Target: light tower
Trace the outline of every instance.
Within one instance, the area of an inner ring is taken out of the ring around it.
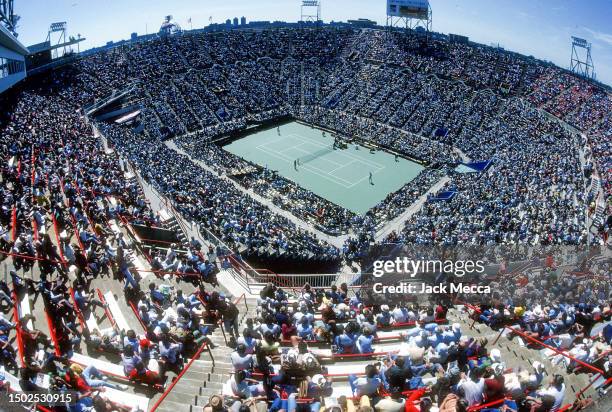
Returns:
[[[594,67],[591,55],[591,44],[584,39],[572,36],[572,48],[570,68],[572,72],[589,79],[595,79]]]
[[[66,43],[67,39],[67,22],[56,22],[50,24],[47,37],[45,42],[48,42],[50,47],[55,46],[55,48],[51,51],[54,56],[53,58],[61,57],[59,53],[60,49],[64,50],[63,51],[62,55],[65,55],[67,51]]]
[[[387,0],[387,7],[386,11],[387,19],[387,28],[401,28],[414,30],[421,26],[428,34],[431,30],[432,26],[432,10],[428,0]]]
[[[305,23],[309,22],[317,24],[321,21],[321,4],[320,0],[303,0],[301,6],[301,22]]]

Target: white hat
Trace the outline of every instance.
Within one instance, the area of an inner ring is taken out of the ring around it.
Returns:
[[[389,311],[389,306],[385,304],[386,305],[382,305],[381,307],[381,311],[385,312]]]
[[[490,354],[490,358],[495,362],[501,362],[501,353],[499,349],[495,348],[491,350]]]
[[[461,325],[458,323],[453,323],[451,328],[452,328],[453,331],[457,332],[461,331]]]
[[[312,377],[312,382],[316,384],[317,386],[321,388],[327,383],[327,379],[321,374],[317,374]]]

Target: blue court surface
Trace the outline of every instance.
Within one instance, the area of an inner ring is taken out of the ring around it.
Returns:
[[[296,122],[292,122],[281,126],[257,132],[224,146],[224,149],[246,160],[276,171],[282,176],[334,203],[358,214],[363,214],[381,201],[390,193],[398,190],[413,179],[425,168],[421,165],[401,157],[396,159],[394,155],[383,151],[372,153],[365,147],[353,144],[346,149],[333,149],[333,139],[328,132],[315,128]]]

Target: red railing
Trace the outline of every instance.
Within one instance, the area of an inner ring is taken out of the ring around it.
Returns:
[[[64,256],[61,242],[59,236],[59,226],[55,217],[55,213],[51,213],[53,225],[54,227],[55,236],[58,247],[59,254],[61,261],[62,265],[66,266],[66,261]]]
[[[12,211],[11,222],[12,226],[11,230],[11,236],[13,243],[16,239],[17,235],[17,210],[15,205],[14,204]]]
[[[146,334],[148,331],[148,329],[141,317],[135,305],[132,301],[128,301],[128,303],[137,319],[143,329],[143,330]]]
[[[509,326],[503,326],[503,327],[497,337],[493,343],[494,344],[499,340],[505,329],[508,329],[531,342],[551,350],[556,353],[570,359],[574,361],[580,365],[596,373],[602,374],[604,373],[601,369],[597,368],[574,357],[537,339],[528,335],[521,331]],[[457,302],[466,306],[473,310],[477,313],[483,313],[478,307],[469,304],[465,302],[461,302],[457,300]]]
[[[54,345],[54,351],[56,356],[61,356],[61,352],[59,346],[57,338],[56,328],[51,317],[45,307],[45,315],[49,330],[51,339]]]
[[[21,326],[19,312],[19,305],[18,296],[16,292],[15,288],[13,288],[14,312],[14,318],[16,335],[18,350],[19,358],[22,368],[25,367],[24,350]]]
[[[107,317],[111,323],[111,324],[114,329],[117,325],[117,324],[114,318],[107,305],[107,303],[102,293],[99,289],[96,289],[99,299],[104,305],[104,310]]]
[[[69,291],[70,295],[73,302],[74,308],[80,323],[83,331],[88,330],[86,322],[76,300],[75,294],[73,288],[71,287],[70,286]]]
[[[208,349],[212,359],[212,354],[206,343],[203,343],[188,363],[178,375],[165,390],[157,401],[154,405],[148,412],[153,412],[157,410],[157,409],[164,400],[180,380],[186,373],[194,362],[194,361],[198,359],[203,351],[203,350],[208,348]],[[214,364],[214,357],[213,359],[213,366]]]

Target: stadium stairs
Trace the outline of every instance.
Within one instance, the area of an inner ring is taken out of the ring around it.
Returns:
[[[204,352],[201,356],[200,360],[196,360],[175,386],[156,410],[160,412],[201,412],[212,395],[221,394],[224,383],[230,378],[233,368],[229,356],[233,350],[227,346],[225,338],[229,339],[229,334],[224,335],[221,328],[217,328],[209,337],[216,347],[211,350],[214,361],[206,359],[210,357]],[[243,299],[237,305],[240,310],[239,331],[244,327],[247,317],[254,317],[256,313],[257,303],[256,299],[247,298],[248,311],[244,308]],[[151,399],[151,404],[155,403],[158,397]]]
[[[497,348],[500,350],[502,359],[506,364],[506,369],[511,369],[515,372],[522,370],[526,370],[532,374],[533,369],[531,366],[535,361],[539,361],[544,367],[545,374],[544,383],[546,383],[553,375],[558,374],[564,377],[566,389],[564,404],[572,403],[575,401],[577,393],[589,385],[591,375],[583,373],[580,374],[568,373],[563,363],[555,364],[537,348],[531,348],[526,346],[522,339],[518,337],[510,338],[508,335],[500,337],[495,346],[493,343],[500,333],[500,330],[495,330],[486,325],[479,323],[474,324],[472,319],[460,308],[450,309],[447,317],[450,323],[456,322],[460,324],[462,329],[466,333],[476,331],[478,336],[486,338],[490,349]],[[585,397],[590,397],[597,398],[596,389],[590,388],[584,394]]]

